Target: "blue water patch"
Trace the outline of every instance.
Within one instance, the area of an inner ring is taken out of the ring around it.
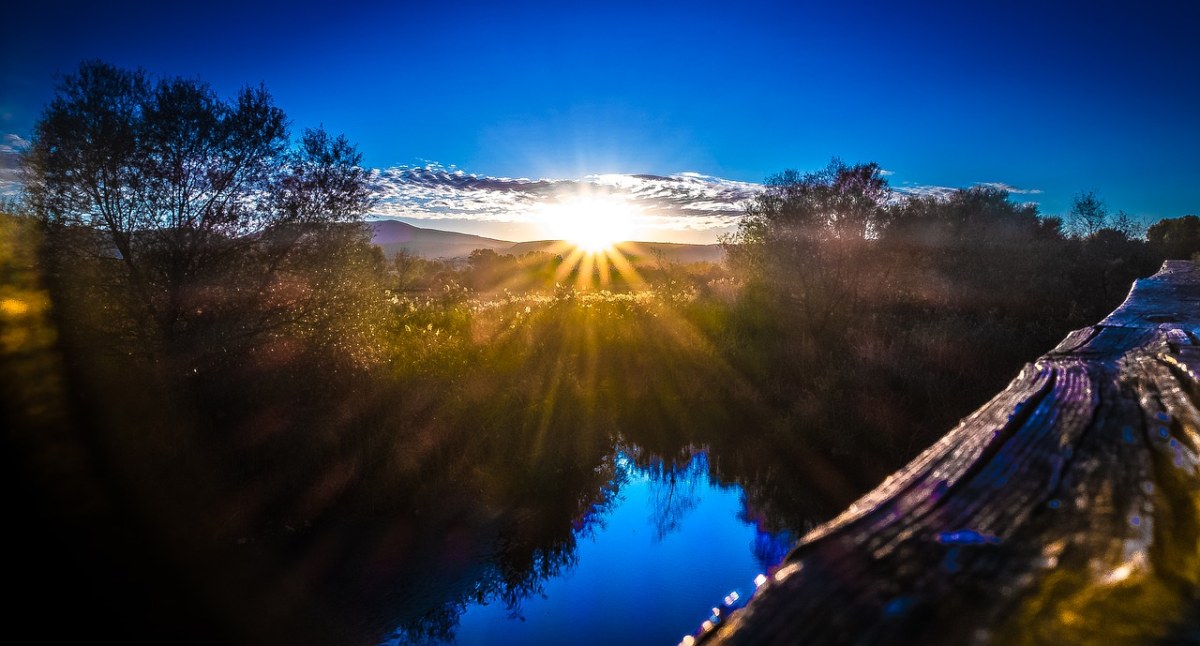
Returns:
[[[687,467],[673,471],[637,468],[628,457],[618,457],[618,466],[627,476],[618,493],[618,500],[578,544],[573,567],[543,583],[540,595],[525,599],[513,610],[500,601],[468,605],[455,631],[456,641],[463,644],[675,644],[683,635],[694,632],[713,610],[732,598],[734,606],[743,604],[766,560],[781,558],[792,543],[791,536],[760,531],[746,519],[741,488],[721,486],[709,479],[706,455],[698,453]]]

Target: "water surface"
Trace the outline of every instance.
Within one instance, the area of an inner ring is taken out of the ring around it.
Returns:
[[[560,571],[540,582],[539,589],[512,604],[497,598],[465,605],[452,640],[464,644],[547,644],[568,643],[673,644],[696,629],[731,592],[744,599],[754,590],[754,578],[775,563],[794,540],[791,532],[765,533],[747,518],[744,495],[739,486],[722,486],[710,477],[706,453],[698,451],[688,464],[673,468],[659,463],[639,468],[625,452],[616,455],[615,497],[608,504],[577,524],[575,550]],[[395,636],[386,643],[404,643]]]

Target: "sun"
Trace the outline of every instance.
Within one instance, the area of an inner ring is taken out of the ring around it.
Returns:
[[[538,219],[548,237],[562,241],[552,246],[552,252],[560,255],[562,261],[556,270],[555,281],[574,284],[578,288],[586,289],[596,286],[606,288],[618,282],[630,285],[639,285],[643,282],[629,258],[641,253],[637,244],[629,241],[646,216],[635,204],[618,196],[582,192],[560,195],[553,201],[538,206]]]
[[[542,207],[541,219],[546,230],[552,237],[563,240],[589,253],[595,254],[609,251],[617,244],[628,240],[634,230],[639,210],[624,200],[612,197],[588,196],[573,196]]]

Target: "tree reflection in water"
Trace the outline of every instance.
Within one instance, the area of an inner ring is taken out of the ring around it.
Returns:
[[[557,642],[578,638],[569,617],[587,620],[588,639],[651,644],[678,637],[702,618],[696,614],[739,586],[744,594],[757,573],[768,571],[794,541],[792,531],[771,532],[751,519],[757,512],[746,507],[746,497],[738,485],[724,485],[712,478],[708,453],[687,445],[670,459],[650,454],[635,446],[624,445],[604,463],[613,476],[585,512],[572,521],[572,535],[551,545],[535,546],[503,535],[499,550],[485,559],[469,593],[450,599],[420,615],[403,620],[385,643],[445,643],[460,638],[469,644],[483,638],[493,643]],[[692,590],[692,598],[681,598],[680,585]],[[527,538],[531,533],[519,525],[511,528]],[[635,621],[612,619],[621,617],[643,617]]]
[[[653,504],[652,525],[655,529],[657,539],[661,540],[671,533],[678,530],[684,517],[696,507],[699,502],[697,488],[707,474],[708,468],[706,456],[702,453],[697,453],[695,457],[683,466],[669,465],[661,460],[656,460],[643,472],[648,476]]]

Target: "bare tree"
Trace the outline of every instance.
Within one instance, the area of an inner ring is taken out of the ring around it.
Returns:
[[[1136,221],[1125,210],[1119,210],[1109,226],[1123,235],[1127,238],[1132,239],[1142,238],[1146,232],[1146,227]]]
[[[1106,205],[1093,191],[1079,193],[1074,197],[1069,217],[1071,231],[1076,237],[1089,238],[1108,225],[1108,213]]]

